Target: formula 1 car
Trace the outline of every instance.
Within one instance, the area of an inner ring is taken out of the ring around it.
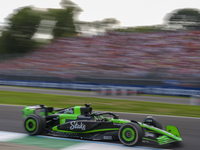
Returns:
[[[92,108],[89,103],[84,106],[78,106],[67,108],[59,109],[55,111],[53,107],[49,107],[42,105],[26,106],[23,110],[24,123],[24,127],[26,131],[29,135],[38,135],[42,134],[44,135],[59,136],[73,138],[77,138],[89,140],[119,140],[123,144],[127,146],[133,146],[137,145],[141,142],[151,142],[156,143],[159,145],[164,145],[164,144],[180,142],[182,141],[180,134],[178,130],[175,126],[166,126],[166,131],[162,129],[162,125],[158,120],[153,117],[149,116],[145,118],[143,122],[139,122],[134,120],[119,119],[118,115],[111,112],[97,113],[92,113]]]

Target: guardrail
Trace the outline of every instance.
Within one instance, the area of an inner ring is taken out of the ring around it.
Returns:
[[[200,95],[192,95],[190,99],[190,104],[193,105],[200,105]]]
[[[20,86],[31,87],[50,88],[66,89],[79,90],[84,90],[97,91],[101,89],[111,89],[117,91],[113,94],[121,93],[116,89],[120,89],[122,95],[123,91],[123,90],[127,89],[127,93],[125,94],[128,94],[128,90],[131,91],[136,91],[140,93],[146,94],[161,95],[183,96],[187,96],[200,95],[200,88],[173,87],[165,86],[151,86],[145,85],[141,86],[131,85],[126,85],[106,84],[97,84],[69,82],[45,82],[29,81],[25,81],[7,80],[0,80],[0,85],[5,85]]]
[[[117,87],[114,88],[101,88],[95,91],[95,93],[99,94],[100,95],[114,95],[112,96],[121,95],[127,96],[130,95],[137,95],[142,93],[136,89],[135,89],[120,87],[117,88]]]

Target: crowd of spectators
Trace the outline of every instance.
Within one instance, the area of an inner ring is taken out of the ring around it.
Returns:
[[[101,36],[85,37],[64,37],[55,39],[49,44],[19,58],[5,61],[0,63],[0,68],[1,72],[19,73],[55,76],[66,78],[73,78],[77,76],[109,77],[124,78],[145,77],[173,79],[188,78],[200,78],[200,31],[170,31],[137,33],[131,32],[133,33],[115,32],[113,31]]]

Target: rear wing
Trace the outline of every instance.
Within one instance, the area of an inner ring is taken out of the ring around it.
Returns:
[[[23,109],[22,110],[23,114],[23,118],[25,118],[30,115],[32,114],[36,114],[38,111],[36,110],[39,110],[39,114],[44,117],[49,115],[55,113],[53,110],[53,107],[48,107],[44,105],[40,104],[42,105],[37,105],[27,106]]]

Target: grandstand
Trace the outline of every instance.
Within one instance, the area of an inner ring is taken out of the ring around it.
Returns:
[[[137,78],[166,79],[199,79],[200,75],[200,31],[171,31],[149,32],[139,33],[135,32],[127,33],[111,31],[106,34],[101,36],[85,37],[64,37],[55,39],[49,44],[39,48],[32,52],[27,54],[20,58],[7,60],[0,63],[0,74],[7,74],[45,76],[74,79],[77,77],[96,77],[132,79]]]

